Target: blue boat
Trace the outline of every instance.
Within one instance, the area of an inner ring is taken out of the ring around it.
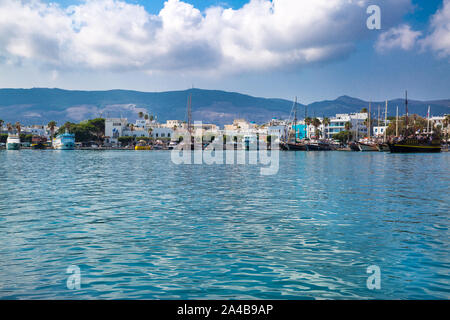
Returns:
[[[75,147],[75,135],[71,134],[66,131],[65,133],[57,135],[55,139],[53,139],[53,148],[59,150],[73,150]]]

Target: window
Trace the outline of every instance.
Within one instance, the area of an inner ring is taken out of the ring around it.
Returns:
[[[165,133],[161,133],[161,137],[165,137]]]
[[[158,137],[158,133],[157,132],[155,136]]]
[[[168,137],[170,137],[170,133],[168,133]]]

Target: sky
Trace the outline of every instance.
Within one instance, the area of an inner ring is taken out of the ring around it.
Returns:
[[[57,1],[35,0],[0,0],[0,88],[53,87],[78,90],[130,89],[144,91],[159,91],[182,90],[192,87],[240,92],[256,96],[293,99],[295,95],[301,103],[334,99],[344,94],[367,100],[382,100],[402,97],[406,88],[411,99],[428,100],[450,98],[450,0],[227,0],[166,0],[63,0]],[[380,29],[369,29],[366,22],[373,15],[366,11],[371,4],[380,7]]]

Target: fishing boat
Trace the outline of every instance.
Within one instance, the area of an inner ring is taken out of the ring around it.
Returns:
[[[53,139],[53,141],[52,145],[54,149],[61,150],[73,150],[75,147],[75,135],[69,133],[66,129],[65,133],[60,134],[56,136],[57,137]]]
[[[316,141],[312,141],[308,143],[306,143],[306,147],[307,151],[328,151],[332,150],[331,145],[323,141],[318,140]]]
[[[287,127],[286,126],[287,133],[284,141],[280,141],[280,149],[286,151],[307,151],[307,146],[303,143],[298,141],[297,120],[297,97],[295,97],[294,103],[291,111],[290,118],[293,113],[293,121],[292,126],[291,128]],[[290,121],[287,122],[290,123]]]
[[[351,142],[350,141],[349,146],[352,151],[359,151],[357,152],[361,151],[361,150],[358,143],[356,142]]]
[[[32,137],[32,141],[31,145],[32,149],[46,149],[46,143],[47,139],[45,137],[37,136],[39,135],[35,135]]]
[[[431,134],[425,134],[420,136],[414,135],[404,138],[398,139],[388,144],[391,153],[437,153],[441,152],[441,142],[440,138]]]
[[[407,91],[405,94],[405,107],[406,111],[405,118],[405,129],[402,137],[397,137],[392,141],[388,143],[389,148],[391,153],[437,153],[441,152],[441,141],[440,137],[431,131],[427,131],[426,133],[417,133],[411,132],[411,130],[408,126],[408,104]]]
[[[281,150],[288,151],[307,151],[307,148],[305,144],[301,143],[296,143],[290,142],[292,143],[285,142],[281,142],[280,145]]]
[[[21,145],[20,136],[17,134],[9,133],[7,138],[6,149],[9,150],[19,150]]]
[[[379,151],[376,143],[375,143],[368,141],[363,141],[365,142],[360,141],[359,140],[358,145],[361,151],[365,152],[370,151]]]
[[[377,146],[378,151],[383,152],[388,152],[390,151],[389,146],[387,143],[378,143]]]
[[[151,150],[152,148],[149,144],[148,146],[144,140],[140,140],[136,146],[135,145],[135,150]]]

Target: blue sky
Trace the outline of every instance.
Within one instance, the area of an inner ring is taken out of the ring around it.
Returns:
[[[365,99],[380,100],[401,97],[406,88],[413,99],[450,99],[450,0],[415,1],[406,0],[364,1],[361,7],[343,0],[326,1],[322,0],[308,1],[276,0],[272,3],[267,0],[240,1],[236,0],[223,1],[207,0],[186,1],[170,0],[170,4],[159,0],[116,2],[105,0],[93,2],[62,0],[56,8],[51,5],[52,1],[41,1],[39,7],[15,0],[4,0],[0,6],[0,16],[8,17],[0,22],[0,87],[58,87],[68,89],[100,90],[117,88],[150,91],[180,90],[192,87],[242,92],[257,96],[291,98],[297,95],[302,103],[335,98],[344,94]],[[378,4],[381,9],[381,30],[368,30],[364,23],[368,16],[365,11],[369,4]]]

